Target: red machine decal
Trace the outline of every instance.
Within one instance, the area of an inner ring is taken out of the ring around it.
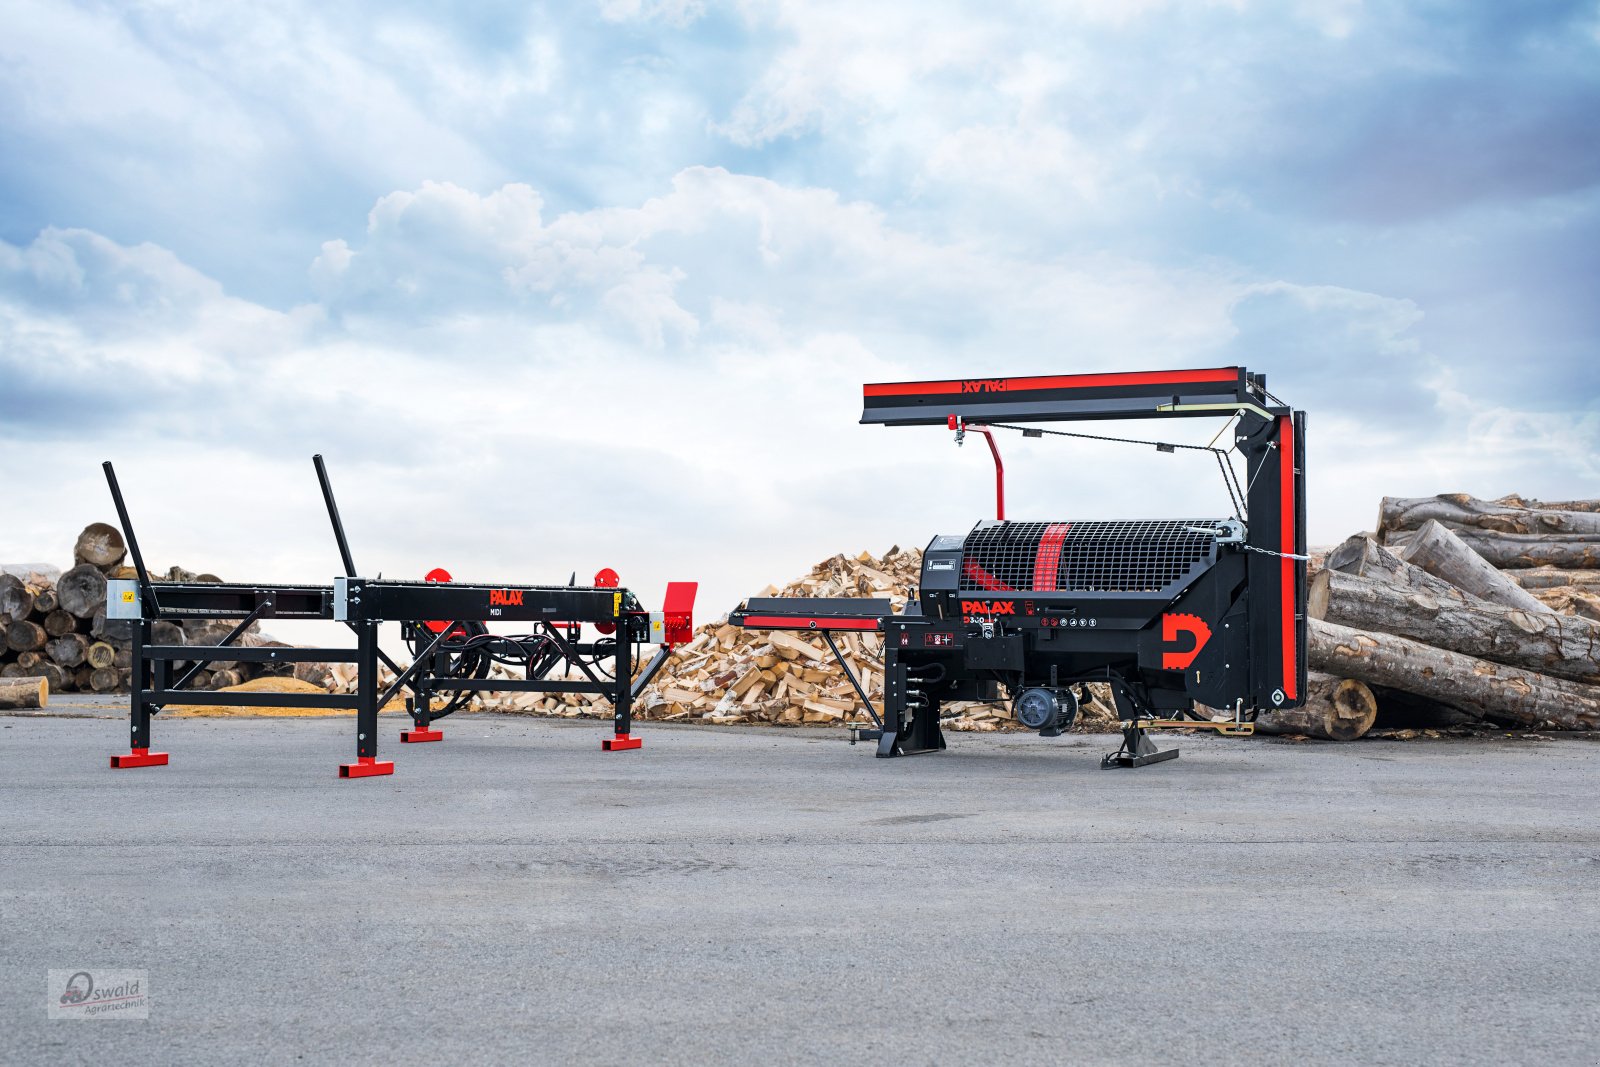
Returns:
[[[963,564],[963,575],[981,588],[990,591],[998,591],[1011,592],[1016,591],[1010,586],[999,580],[971,559],[966,559]]]
[[[984,616],[1015,615],[1016,611],[1015,601],[965,601],[961,602],[961,609],[964,615]]]
[[[824,618],[800,615],[768,616],[747,616],[742,624],[745,628],[804,629],[823,631],[830,630],[875,631],[881,629],[881,621],[877,619]]]
[[[1237,380],[1240,373],[1238,367],[1201,370],[1068,375],[982,380],[957,380],[866,384],[863,391],[866,397],[967,393],[972,392],[1007,392],[1080,388],[1109,388],[1138,385],[1178,385],[1196,383],[1219,383]]]
[[[1290,701],[1298,699],[1298,673],[1296,627],[1296,561],[1288,557],[1296,552],[1297,537],[1296,524],[1297,511],[1294,475],[1295,451],[1293,420],[1291,416],[1283,416],[1278,420],[1280,429],[1277,457],[1280,465],[1280,494],[1281,532],[1280,551],[1286,555],[1280,559],[1280,578],[1282,599],[1282,690]]]
[[[489,594],[489,606],[522,606],[524,591],[520,590],[491,590]]]
[[[1036,554],[1032,587],[1034,591],[1055,591],[1058,587],[1057,579],[1059,563],[1065,536],[1071,527],[1070,523],[1055,523],[1047,526],[1041,538]]]
[[[452,576],[448,571],[442,568],[435,568],[425,575],[424,581],[432,583],[448,583],[452,581]],[[443,633],[448,624],[445,620],[426,620],[423,625],[431,632],[435,634]]]
[[[1208,624],[1198,616],[1182,613],[1167,613],[1162,616],[1162,641],[1171,645],[1178,642],[1181,634],[1191,635],[1194,640],[1193,646],[1185,651],[1165,651],[1162,657],[1162,670],[1184,670],[1188,668],[1211,637],[1212,631]]]

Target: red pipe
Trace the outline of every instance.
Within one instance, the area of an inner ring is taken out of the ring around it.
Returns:
[[[947,424],[951,430],[957,431],[957,444],[961,443],[963,432],[970,431],[981,433],[987,440],[996,468],[997,520],[1005,521],[1004,506],[1004,472],[1002,460],[991,431],[984,427],[968,423],[958,415],[950,413],[947,417]]]
[[[1004,470],[1002,460],[991,431],[987,429],[968,426],[967,429],[973,429],[985,436],[994,460],[996,472],[996,496],[997,520],[1005,521],[1004,476]]]

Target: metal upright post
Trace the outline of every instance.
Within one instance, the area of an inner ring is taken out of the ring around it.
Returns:
[[[448,654],[440,652],[426,658],[432,670],[419,669],[412,683],[413,697],[412,705],[413,729],[401,731],[400,740],[404,743],[443,741],[443,731],[430,728],[432,691],[428,683],[431,676],[441,676],[446,673],[449,659]]]
[[[169,761],[167,752],[150,752],[150,705],[147,699],[148,692],[155,687],[152,683],[152,661],[146,657],[145,650],[150,644],[152,625],[146,617],[134,622],[134,638],[131,667],[130,724],[130,753],[110,756],[110,767],[116,769],[149,766],[167,765]]]
[[[880,758],[889,758],[903,755],[902,739],[906,729],[905,715],[907,682],[905,665],[899,663],[896,649],[886,634],[884,657],[884,686],[882,730],[876,755]]]
[[[613,702],[614,712],[614,737],[602,739],[602,748],[606,751],[637,749],[642,747],[642,739],[631,737],[632,663],[633,659],[631,625],[629,619],[624,616],[618,618],[616,625]]]
[[[344,778],[389,775],[393,773],[393,763],[389,761],[378,761],[376,757],[379,701],[380,692],[378,672],[378,621],[369,619],[358,623],[357,697],[357,762],[340,766],[339,776]]]

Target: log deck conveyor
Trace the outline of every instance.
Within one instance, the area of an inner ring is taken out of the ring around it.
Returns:
[[[378,712],[404,688],[410,691],[405,705],[414,725],[400,734],[401,742],[436,742],[444,736],[432,723],[464,706],[473,693],[487,691],[600,694],[613,704],[613,736],[602,739],[603,751],[641,748],[641,739],[631,733],[631,702],[656,675],[675,646],[690,639],[697,583],[669,582],[662,611],[649,613],[608,567],[597,574],[593,585],[524,585],[457,583],[441,568],[419,581],[363,578],[357,573],[322,456],[312,457],[345,573],[326,585],[154,582],[148,574],[112,464],[102,464],[138,578],[108,582],[107,618],[130,620],[134,630],[129,752],[109,757],[112,769],[167,765],[168,752],[150,752],[152,716],[172,705],[263,706],[355,710],[356,761],[338,766],[341,779],[391,775],[394,763],[377,759]],[[186,687],[207,663],[229,660],[279,664],[310,662],[356,664],[355,693],[196,692]],[[356,633],[356,647],[254,647],[241,643],[252,624],[265,617],[334,622]],[[151,637],[157,621],[237,620],[231,631],[215,645],[156,644]],[[379,646],[380,627],[397,621],[414,660],[407,668],[396,663]],[[488,631],[489,624],[521,623],[532,632],[507,636]],[[637,671],[637,652],[649,643],[660,647],[642,671]],[[490,677],[495,665],[521,670],[522,678]],[[388,686],[380,684],[380,663],[395,674]],[[585,639],[586,624],[598,635]]]
[[[854,728],[852,739],[876,740],[879,758],[945,750],[939,708],[948,702],[1010,700],[1017,721],[1047,737],[1064,733],[1087,698],[1086,683],[1109,685],[1122,727],[1123,745],[1102,759],[1103,768],[1137,767],[1177,757],[1176,748],[1157,750],[1145,733],[1156,728],[1202,728],[1249,734],[1259,709],[1300,707],[1306,694],[1306,556],[1303,415],[1267,392],[1265,376],[1232,368],[871,384],[864,386],[862,423],[889,426],[945,425],[960,443],[968,432],[985,436],[996,466],[996,517],[962,534],[936,536],[926,547],[917,597],[896,615],[886,599],[750,598],[729,619],[746,628],[820,633],[849,677],[873,726]],[[1234,508],[1227,518],[1124,521],[1007,521],[1004,472],[994,433],[1001,430],[1152,446],[1161,452],[1212,452]],[[1230,420],[1207,446],[1103,437],[1034,426],[1081,420],[1223,417]],[[837,630],[881,633],[884,646],[882,714],[872,704],[833,641]],[[1226,722],[1198,719],[1195,703],[1227,711]],[[1216,445],[1231,426],[1231,447]],[[1243,459],[1242,482],[1233,463]]]

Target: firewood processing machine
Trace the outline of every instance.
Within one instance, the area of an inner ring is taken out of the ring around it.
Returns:
[[[151,581],[111,462],[102,464],[137,576],[107,583],[107,618],[128,620],[133,631],[130,751],[109,757],[112,769],[167,765],[168,753],[150,751],[152,717],[165,707],[201,704],[238,707],[281,706],[355,711],[356,761],[339,765],[340,778],[392,775],[394,763],[377,758],[378,713],[404,689],[413,728],[400,732],[401,742],[442,741],[443,733],[432,724],[463,706],[473,693],[491,690],[602,695],[613,705],[613,734],[601,740],[604,751],[637,750],[642,740],[631,732],[633,698],[655,677],[676,644],[690,640],[697,583],[669,582],[661,612],[648,612],[608,567],[588,585],[527,585],[459,583],[441,568],[420,581],[359,577],[354,562],[322,456],[312,458],[345,573],[328,585]],[[279,665],[306,662],[355,664],[354,693],[198,692],[187,687],[204,666],[222,660]],[[355,632],[355,647],[250,646],[241,642],[254,622],[272,618],[328,621]],[[227,635],[207,645],[155,641],[155,623],[208,620],[235,624]],[[380,648],[379,631],[385,622],[398,622],[413,659],[409,667],[398,664]],[[509,636],[488,631],[493,624],[522,624],[529,632]],[[639,671],[637,652],[650,643],[659,646],[653,658]],[[494,676],[495,665],[521,672],[521,678]],[[386,684],[380,675],[380,664],[394,673]]]
[[[1304,417],[1267,391],[1265,376],[1232,368],[865,384],[861,423],[888,426],[946,426],[960,443],[969,432],[985,436],[996,466],[997,517],[961,534],[935,536],[925,550],[917,596],[897,615],[886,598],[749,598],[729,618],[745,628],[819,633],[845,671],[874,725],[855,727],[852,739],[876,740],[879,758],[944,750],[939,708],[949,702],[1010,700],[1015,721],[1048,737],[1070,728],[1092,682],[1109,686],[1122,728],[1122,746],[1102,759],[1102,767],[1137,767],[1177,757],[1177,748],[1156,749],[1145,732],[1165,728],[1206,728],[1248,734],[1261,709],[1300,706],[1306,690],[1306,573]],[[993,434],[1000,430],[1151,446],[1162,452],[1212,452],[1234,508],[1227,518],[1123,521],[1007,521],[1003,467]],[[1078,421],[1226,417],[1222,431],[1205,446],[1067,432],[1036,425]],[[882,635],[884,684],[881,716],[840,653],[832,635],[843,630]],[[1194,712],[1197,702],[1214,711],[1203,719]],[[1242,481],[1233,457],[1243,460]]]

